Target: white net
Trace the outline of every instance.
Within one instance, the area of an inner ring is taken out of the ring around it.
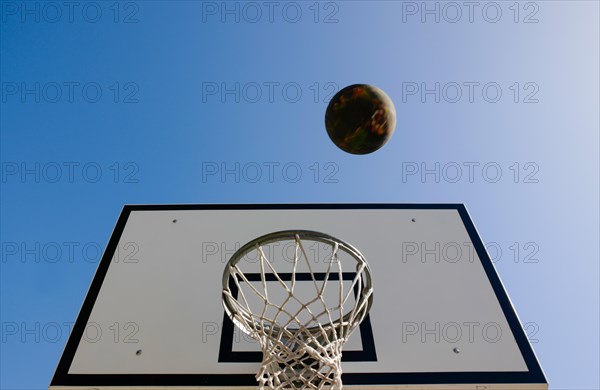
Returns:
[[[346,243],[321,233],[304,231],[288,231],[274,233],[251,241],[233,255],[225,270],[223,282],[223,301],[226,310],[236,325],[260,343],[264,359],[256,376],[261,389],[342,389],[341,366],[342,348],[352,332],[366,316],[372,301],[372,290],[370,272],[367,264],[360,252]],[[277,263],[266,247],[274,242],[279,243],[290,239],[293,246],[293,256],[287,264]],[[313,256],[307,255],[307,242],[330,245],[331,250],[324,261],[317,264]],[[244,270],[240,259],[252,252],[256,252],[253,264],[258,272],[252,274],[249,269]],[[342,263],[351,270],[344,272]],[[350,260],[353,264],[349,267],[346,260]],[[301,281],[303,288],[297,288]]]

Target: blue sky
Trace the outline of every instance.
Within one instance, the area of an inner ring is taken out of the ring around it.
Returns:
[[[496,265],[553,389],[598,389],[599,234],[599,5],[593,1],[478,2],[471,8],[460,3],[429,2],[425,10],[422,2],[275,2],[272,9],[261,3],[180,1],[82,2],[69,6],[62,2],[0,2],[1,146],[1,320],[2,324],[0,388],[5,389],[46,389],[100,258],[123,204],[156,203],[380,202],[465,202],[489,250],[501,249]],[[339,89],[353,83],[371,83],[386,91],[397,105],[397,131],[385,147],[369,156],[344,154],[329,141],[323,124],[328,99]]]

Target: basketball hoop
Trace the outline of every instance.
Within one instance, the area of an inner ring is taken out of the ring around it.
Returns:
[[[341,360],[343,347],[351,333],[363,320],[372,305],[373,293],[371,273],[368,264],[362,254],[348,243],[323,233],[303,230],[287,230],[268,234],[250,241],[233,254],[225,268],[223,276],[223,303],[226,313],[240,329],[259,342],[263,355],[263,360],[256,376],[260,389],[342,389]],[[276,269],[277,264],[265,254],[265,247],[271,244],[292,241],[294,253],[290,263],[291,273]],[[315,272],[314,262],[307,254],[308,242],[331,245],[331,252],[324,272]],[[251,253],[256,255],[254,266],[259,268],[260,281],[250,281],[239,262]],[[301,296],[296,288],[299,280],[300,268],[306,269],[302,282],[311,284],[310,297]],[[283,299],[279,302],[269,295],[269,283],[276,283],[279,290],[283,291]],[[353,259],[352,266],[342,267],[346,259]],[[260,303],[261,308],[251,307],[250,301]],[[346,275],[349,271],[354,275],[349,279]]]

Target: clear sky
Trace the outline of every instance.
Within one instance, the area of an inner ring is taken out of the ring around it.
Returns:
[[[402,2],[378,1],[286,2],[112,1],[80,2],[0,1],[1,146],[1,358],[0,389],[40,389],[47,388],[100,257],[123,205],[145,203],[428,202],[464,202],[486,243],[553,389],[598,389],[599,343],[599,6],[597,1]],[[328,99],[344,85],[368,82],[385,90],[396,104],[397,133],[381,151],[365,156],[346,155],[329,141],[323,125]]]

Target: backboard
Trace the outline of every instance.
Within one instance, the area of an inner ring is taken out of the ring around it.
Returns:
[[[296,229],[324,232],[350,243],[362,253],[370,265],[375,296],[370,312],[345,346],[342,361],[344,387],[360,389],[548,389],[546,380],[513,307],[465,207],[459,204],[318,204],[262,205],[164,205],[125,206],[94,277],[49,389],[121,388],[250,389],[257,388],[255,376],[262,358],[258,344],[236,328],[224,313],[221,298],[221,281],[225,264],[239,247],[259,236],[276,231]],[[310,249],[316,264],[327,257],[327,248],[316,245]],[[288,248],[281,246],[272,253],[285,261]]]

